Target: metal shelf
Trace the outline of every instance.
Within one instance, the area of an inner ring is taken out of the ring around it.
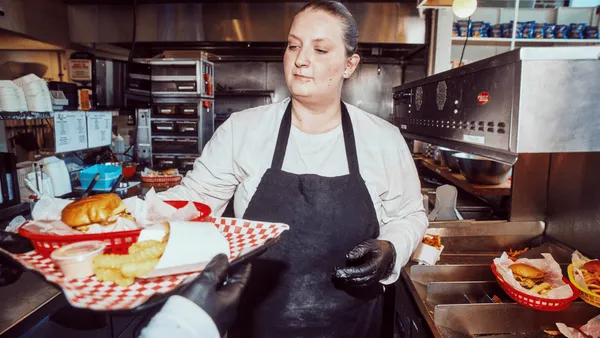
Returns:
[[[449,181],[454,185],[474,195],[481,196],[511,196],[511,179],[499,185],[485,185],[473,184],[467,181],[463,174],[451,172],[449,168],[440,166],[434,163],[432,159],[427,158],[421,160],[424,167],[434,172],[443,178]]]
[[[215,97],[238,97],[261,96],[265,96],[270,97],[273,93],[274,95],[274,91],[264,90],[236,90],[232,91],[227,91],[215,92]]]
[[[0,111],[0,120],[26,120],[37,119],[54,118],[54,112],[33,112],[29,111],[21,112],[6,112]]]
[[[188,115],[187,117],[184,115],[180,115],[172,114],[173,116],[166,117],[164,114],[165,117],[151,117],[151,121],[183,121],[198,122],[200,118],[196,115]]]
[[[153,158],[155,156],[183,156],[190,157],[194,156],[196,157],[200,157],[200,154],[196,153],[169,153],[153,152],[152,154]]]
[[[532,44],[530,45],[545,44],[600,44],[600,39],[528,39],[520,38],[515,40],[516,44],[525,45]],[[472,42],[476,42],[481,44],[490,43],[504,43],[510,46],[511,40],[510,38],[485,38],[469,37],[467,43]],[[466,38],[464,37],[452,37],[452,41],[464,42]]]

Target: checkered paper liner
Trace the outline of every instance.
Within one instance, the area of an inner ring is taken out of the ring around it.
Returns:
[[[143,304],[152,296],[156,294],[166,294],[173,290],[187,279],[196,277],[200,272],[189,273],[145,279],[136,279],[133,285],[126,287],[122,287],[110,282],[101,282],[94,276],[83,279],[65,279],[61,271],[50,258],[46,258],[33,251],[23,254],[11,254],[12,257],[28,269],[37,271],[49,281],[57,285],[61,288],[70,304],[75,307],[103,311],[128,310],[133,309]],[[230,261],[240,256],[243,252],[263,245],[267,239],[279,237],[282,232],[289,229],[288,225],[277,223],[266,223],[230,218],[212,218],[211,220],[224,235],[230,245]]]

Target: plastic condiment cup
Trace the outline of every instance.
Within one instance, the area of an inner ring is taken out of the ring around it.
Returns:
[[[66,279],[75,279],[88,277],[94,274],[93,267],[93,258],[103,253],[107,245],[100,241],[84,241],[70,244],[55,250],[51,253],[51,258],[59,267],[63,273]]]

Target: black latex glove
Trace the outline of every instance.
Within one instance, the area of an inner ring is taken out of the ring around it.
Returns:
[[[226,255],[220,254],[212,259],[205,269],[180,295],[192,301],[203,309],[214,321],[222,337],[234,321],[241,294],[249,278],[251,268],[249,264],[243,266],[227,278],[227,274],[229,265]]]
[[[370,239],[358,245],[346,255],[348,261],[346,268],[336,268],[334,274],[334,278],[350,286],[363,287],[371,286],[390,275],[395,263],[396,255],[395,250],[391,242],[382,240]]]

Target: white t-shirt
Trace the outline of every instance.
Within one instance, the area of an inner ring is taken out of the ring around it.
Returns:
[[[250,109],[233,114],[215,133],[204,149],[201,157],[196,160],[194,167],[182,180],[182,184],[159,194],[164,199],[183,199],[203,202],[211,207],[215,216],[220,216],[235,192],[234,211],[237,218],[242,217],[265,172],[271,165],[281,120],[290,98],[280,102]],[[347,104],[354,131],[360,172],[370,194],[381,227],[379,239],[391,241],[396,250],[397,260],[392,275],[381,283],[390,284],[396,281],[402,268],[407,262],[424,235],[428,222],[423,206],[419,180],[412,156],[398,128],[376,116]],[[292,126],[282,170],[297,174],[314,174],[330,177],[349,174],[341,125],[325,134],[307,134]]]

